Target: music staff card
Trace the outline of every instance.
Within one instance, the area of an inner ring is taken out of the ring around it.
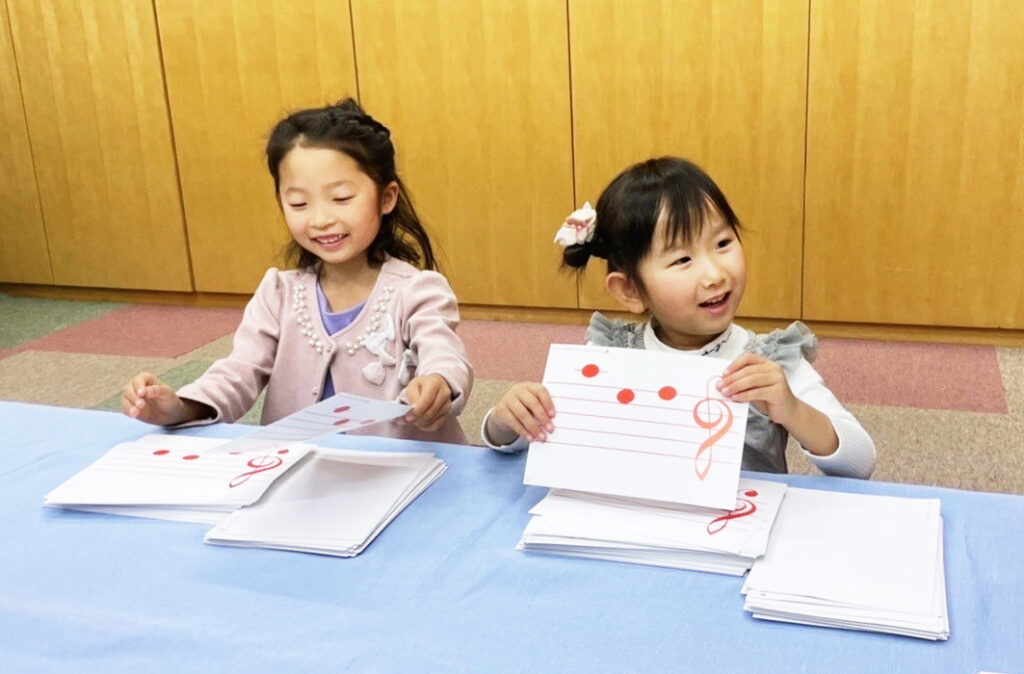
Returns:
[[[364,428],[394,419],[405,414],[412,408],[407,404],[364,397],[346,393],[339,393],[333,396],[220,446],[217,451],[233,451],[256,452],[266,451],[298,442],[303,442],[324,435]]]
[[[79,506],[168,506],[229,511],[256,501],[273,481],[306,455],[312,446],[297,444],[258,452],[220,451],[227,443],[223,440],[166,434],[150,434],[132,442],[121,443],[48,494],[43,501],[47,505],[70,507]]]
[[[527,484],[731,510],[735,506],[748,408],[747,404],[727,401],[714,387],[729,362],[722,359],[630,349],[556,344],[551,346],[543,380],[555,404],[554,432],[543,442],[531,443],[523,482]]]

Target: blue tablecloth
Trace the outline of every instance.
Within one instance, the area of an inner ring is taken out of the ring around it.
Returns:
[[[319,444],[361,449],[434,451],[450,465],[447,473],[404,511],[360,557],[345,559],[289,552],[204,545],[201,538],[209,526],[55,510],[41,507],[43,495],[119,443],[155,430],[117,414],[0,402],[0,540],[0,671],[94,672],[545,671],[799,672],[803,671],[928,672],[1024,672],[1024,497],[819,477],[775,476],[798,487],[942,499],[951,637],[943,642],[758,621],[742,610],[741,578],[614,563],[525,554],[514,549],[534,504],[545,491],[521,484],[524,460],[470,447],[336,436]],[[218,426],[184,432],[222,438],[242,434],[246,427]]]

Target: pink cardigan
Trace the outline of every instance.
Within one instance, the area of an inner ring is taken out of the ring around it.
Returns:
[[[317,309],[315,269],[288,271],[268,270],[245,311],[229,356],[214,363],[198,380],[179,389],[178,396],[207,404],[216,411],[216,417],[197,423],[234,422],[250,409],[265,386],[267,391],[261,423],[268,424],[317,402],[329,368],[335,391],[388,400],[398,399],[411,377],[437,373],[445,378],[453,391],[453,407],[449,418],[439,430],[428,434],[411,425],[382,424],[366,429],[365,433],[444,442],[466,443],[466,439],[455,417],[464,408],[472,386],[473,374],[464,346],[455,331],[459,321],[456,297],[444,277],[436,272],[422,271],[405,262],[388,257],[361,312],[351,324],[331,337],[326,332]]]

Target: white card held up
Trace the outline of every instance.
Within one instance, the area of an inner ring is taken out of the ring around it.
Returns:
[[[727,401],[714,386],[729,363],[721,359],[631,349],[552,344],[543,379],[556,407],[555,429],[544,442],[531,443],[523,480],[526,484],[731,510],[735,505],[746,425],[748,404]]]
[[[344,393],[339,393],[221,446],[217,449],[224,451],[265,451],[297,442],[302,442],[324,435],[364,428],[400,417],[410,410],[411,406],[402,403],[380,400]]]

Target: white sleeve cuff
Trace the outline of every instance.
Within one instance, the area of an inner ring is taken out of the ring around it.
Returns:
[[[876,460],[876,450],[873,442],[864,428],[854,420],[831,416],[829,418],[839,439],[839,445],[834,453],[824,456],[813,454],[802,448],[805,456],[825,474],[835,476],[868,479],[872,474]]]
[[[529,443],[524,437],[519,436],[511,443],[502,445],[493,442],[487,433],[487,423],[493,410],[492,407],[485,415],[481,424],[480,435],[484,443],[493,450],[511,454],[518,453],[526,449]]]

